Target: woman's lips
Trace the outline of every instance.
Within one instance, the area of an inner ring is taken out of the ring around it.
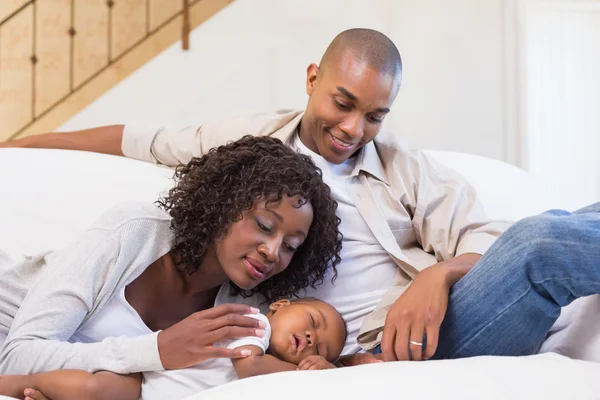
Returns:
[[[244,258],[244,263],[248,272],[250,276],[258,280],[259,279],[263,279],[266,275],[266,271],[254,262],[248,258]]]

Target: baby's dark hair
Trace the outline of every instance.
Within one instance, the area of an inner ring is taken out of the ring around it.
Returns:
[[[276,138],[245,136],[240,140],[212,149],[202,157],[193,159],[186,165],[179,166],[175,172],[176,185],[157,204],[172,216],[171,228],[175,235],[174,251],[179,255],[178,267],[190,274],[196,272],[208,247],[214,240],[224,236],[232,224],[242,218],[243,212],[251,209],[257,200],[266,198],[267,204],[279,202],[284,195],[302,197],[298,207],[308,202],[313,206],[313,220],[306,239],[295,253],[288,267],[280,273],[263,282],[251,290],[243,290],[231,283],[232,294],[250,295],[259,292],[270,301],[276,298],[295,296],[298,291],[309,286],[314,287],[322,283],[328,267],[333,268],[333,280],[337,277],[336,265],[340,263],[341,237],[338,228],[340,221],[336,215],[337,203],[331,196],[330,188],[323,182],[321,171],[308,156],[297,153]]]

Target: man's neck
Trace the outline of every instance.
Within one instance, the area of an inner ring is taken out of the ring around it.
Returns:
[[[301,121],[298,127],[297,126],[297,131],[299,139],[308,149],[317,154],[320,155],[318,148],[307,126],[303,125]]]

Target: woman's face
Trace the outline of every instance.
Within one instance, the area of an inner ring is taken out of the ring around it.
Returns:
[[[305,240],[313,220],[313,212],[312,205],[304,200],[299,196],[289,197],[284,195],[279,203],[268,203],[264,200],[257,201],[251,209],[243,213],[242,219],[232,224],[225,236],[215,242],[215,253],[217,261],[229,279],[239,287],[246,290],[251,289],[272,276],[283,271],[290,263],[295,251]],[[301,201],[306,203],[301,206],[297,206]]]

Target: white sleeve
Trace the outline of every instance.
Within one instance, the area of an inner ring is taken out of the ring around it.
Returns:
[[[230,340],[223,343],[223,347],[225,347],[229,349],[233,349],[244,346],[251,345],[260,347],[265,353],[269,345],[271,334],[271,327],[266,315],[260,314],[247,314],[246,316],[250,317],[255,318],[262,321],[266,324],[265,333],[263,337],[250,336]]]

